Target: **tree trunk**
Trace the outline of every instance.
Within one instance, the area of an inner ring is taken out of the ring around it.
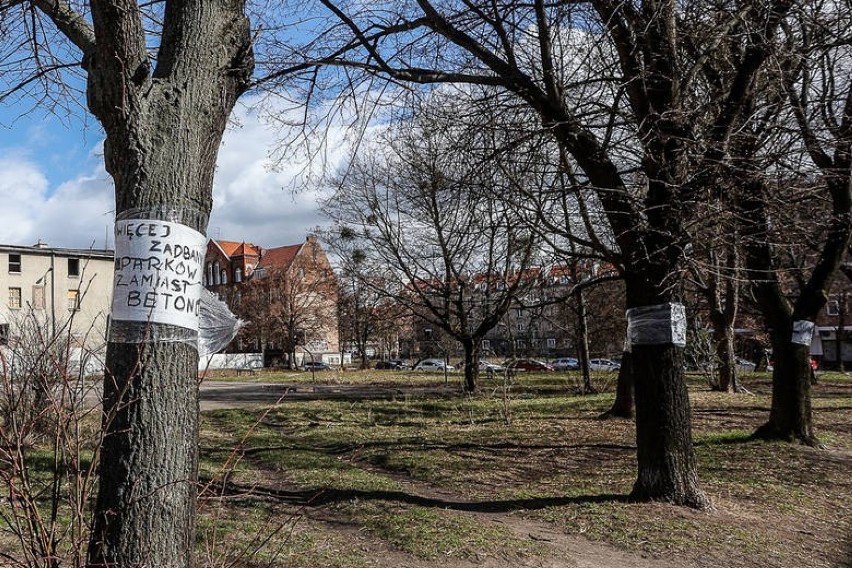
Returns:
[[[721,392],[740,392],[740,387],[738,382],[736,361],[734,345],[734,329],[732,323],[724,322],[717,323],[714,317],[714,340],[716,351],[716,359],[718,363],[719,379],[718,387]]]
[[[479,350],[480,340],[472,338],[465,338],[461,340],[464,351],[464,391],[471,393],[477,391],[479,371],[479,364],[480,354]]]
[[[99,472],[100,479],[89,554],[90,566],[191,566],[195,532],[198,415],[197,352],[193,347],[178,342],[140,348],[132,344],[109,343],[104,401],[107,414],[114,412],[116,417],[106,421],[107,434],[103,443]]]
[[[683,348],[670,345],[633,346],[632,355],[635,382],[638,476],[631,494],[632,499],[662,501],[699,508],[708,508],[709,502],[699,486],[691,434],[690,405],[683,374]]]
[[[630,497],[642,501],[661,501],[698,508],[707,508],[711,505],[699,486],[691,432],[691,410],[684,374],[684,347],[676,340],[671,319],[676,315],[673,310],[668,322],[662,321],[655,317],[650,321],[640,322],[638,317],[631,316],[628,326],[635,396],[638,475]],[[653,278],[654,269],[661,270],[660,274],[670,273],[661,263],[637,274],[625,274],[627,309],[670,304],[671,300],[667,290],[659,290],[655,283],[664,281],[661,277]],[[681,332],[685,342],[686,330],[683,321]]]
[[[811,385],[810,346],[793,343],[791,337],[792,321],[790,327],[780,332],[772,331],[774,364],[772,382],[772,402],[769,420],[755,431],[753,437],[760,439],[769,439],[791,441],[797,441],[807,445],[819,445],[813,430],[810,389]]]
[[[216,0],[209,2],[168,2],[165,7],[162,33],[155,71],[151,71],[143,24],[135,1],[92,2],[92,19],[97,45],[86,57],[88,104],[105,129],[104,155],[106,168],[114,180],[117,217],[170,221],[204,234],[212,204],[212,183],[220,141],[236,99],[246,86],[253,67],[249,29],[242,1]],[[192,567],[195,530],[198,420],[197,332],[188,327],[113,319],[106,360],[104,438],[99,465],[100,482],[94,513],[88,560],[90,566],[153,567]]]
[[[621,365],[618,375],[615,400],[611,408],[606,412],[599,416],[600,419],[615,418],[621,418],[630,419],[634,417],[633,376],[633,371],[632,356],[630,352],[626,351],[622,353]]]
[[[579,354],[580,365],[583,377],[583,394],[592,394],[597,392],[591,382],[591,375],[589,365],[589,344],[588,321],[585,296],[581,288],[576,295],[577,301],[578,330],[579,344]]]

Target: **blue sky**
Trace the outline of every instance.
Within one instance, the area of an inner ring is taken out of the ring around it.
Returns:
[[[113,203],[112,182],[103,167],[101,152],[103,134],[94,119],[81,115],[63,117],[37,111],[27,113],[28,108],[6,102],[0,108],[0,194],[4,204],[0,211],[0,244],[32,245],[40,238],[53,247],[102,247],[112,225]],[[273,168],[269,156],[276,146],[279,134],[244,103],[234,113],[236,120],[226,133],[220,153],[214,188],[214,207],[207,236],[229,240],[246,241],[268,247],[301,242],[309,230],[324,221],[316,209],[317,195],[312,191],[293,192],[293,179],[304,175],[306,163],[284,161]]]

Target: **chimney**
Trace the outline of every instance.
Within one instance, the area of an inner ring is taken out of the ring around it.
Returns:
[[[33,248],[40,249],[44,249],[48,248],[48,244],[44,242],[40,237],[38,241],[34,246],[33,244]]]

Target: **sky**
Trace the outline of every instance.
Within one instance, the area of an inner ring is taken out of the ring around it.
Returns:
[[[111,233],[114,211],[113,182],[104,169],[102,157],[103,133],[92,118],[84,124],[82,116],[62,117],[3,104],[0,113],[0,244],[30,246],[40,239],[50,246],[66,248],[113,248]],[[310,190],[295,191],[299,181],[321,167],[318,163],[308,168],[304,161],[285,160],[273,169],[270,154],[275,148],[278,136],[275,130],[244,103],[235,108],[234,117],[221,146],[214,184],[214,205],[208,229],[208,238],[251,242],[268,248],[302,242],[310,231],[325,221],[317,209],[318,193]],[[329,168],[338,159],[332,156]]]

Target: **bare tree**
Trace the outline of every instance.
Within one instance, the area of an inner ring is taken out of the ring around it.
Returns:
[[[285,267],[273,267],[254,272],[249,280],[234,290],[239,294],[239,301],[235,303],[235,312],[247,322],[239,334],[244,340],[259,343],[263,351],[270,344],[280,345],[286,355],[286,361],[289,368],[295,368],[297,348],[301,347],[313,351],[311,344],[337,333],[336,322],[337,283],[330,269],[312,265],[309,258],[303,261],[299,256],[292,265]]]
[[[363,266],[364,258],[356,254],[354,258],[343,258],[339,278],[339,315],[341,339],[345,338],[353,344],[358,352],[360,361],[359,366],[363,369],[368,368],[368,350],[380,342],[382,347],[379,351],[390,356],[394,348],[393,344],[406,330],[405,322],[411,315],[386,287],[384,279],[375,275],[373,270]],[[335,235],[329,235],[329,239],[334,239]]]
[[[700,198],[719,162],[726,159],[731,137],[750,117],[742,113],[744,101],[752,94],[758,73],[776,47],[778,28],[793,0],[730,5],[719,3],[594,0],[587,2],[461,2],[371,3],[319,0],[341,23],[322,40],[338,37],[341,41],[316,58],[322,62],[365,70],[395,82],[477,84],[510,94],[514,106],[528,108],[558,144],[576,175],[600,203],[619,253],[626,287],[627,307],[637,320],[631,349],[635,381],[639,475],[632,494],[636,499],[659,499],[703,508],[709,503],[698,485],[691,440],[690,411],[683,375],[683,347],[679,339],[660,339],[640,332],[647,324],[660,331],[674,321],[680,338],[682,271],[687,255],[692,204]],[[706,82],[702,65],[722,42],[737,47],[727,73]]]
[[[786,49],[778,55],[777,71],[766,78],[769,96],[748,101],[747,107],[756,113],[768,107],[762,119],[737,137],[740,160],[731,174],[744,180],[738,203],[746,254],[746,263],[757,303],[769,329],[774,357],[772,406],[768,422],[757,430],[756,437],[799,441],[811,445],[818,443],[813,429],[810,390],[811,378],[810,349],[816,318],[825,304],[833,282],[847,254],[852,232],[852,78],[849,67],[850,55],[849,12],[833,1],[799,5],[785,28]],[[784,160],[777,160],[778,147],[784,148]]]
[[[362,280],[362,284],[375,286],[377,281],[414,314],[432,324],[462,344],[465,354],[465,389],[475,391],[481,342],[521,294],[537,283],[538,270],[533,270],[537,242],[519,212],[502,201],[491,197],[511,187],[497,169],[490,167],[474,149],[492,153],[495,146],[489,131],[467,129],[446,115],[440,117],[435,106],[429,107],[399,130],[387,132],[381,141],[386,152],[376,150],[356,159],[341,178],[338,192],[325,203],[324,209],[339,229],[338,239],[328,239],[340,247],[343,258],[357,258],[377,272]],[[451,104],[449,98],[438,98],[434,103]]]
[[[56,99],[73,106],[63,95],[74,95],[75,77],[85,80],[86,104],[105,131],[104,160],[115,185],[116,215],[125,228],[135,221],[179,224],[203,236],[212,204],[212,182],[219,143],[236,99],[248,88],[254,65],[250,30],[243,0],[139,3],[127,0],[92,0],[88,2],[3,0],[0,5],[5,34],[1,56],[4,91],[27,94],[43,83]],[[115,410],[115,420],[103,422],[107,429],[99,469],[100,478],[89,555],[91,565],[151,566],[192,566],[197,468],[197,330],[157,322],[130,321],[124,326],[120,317],[112,317],[112,329],[125,331],[112,336],[108,347],[104,402],[107,416]]]

